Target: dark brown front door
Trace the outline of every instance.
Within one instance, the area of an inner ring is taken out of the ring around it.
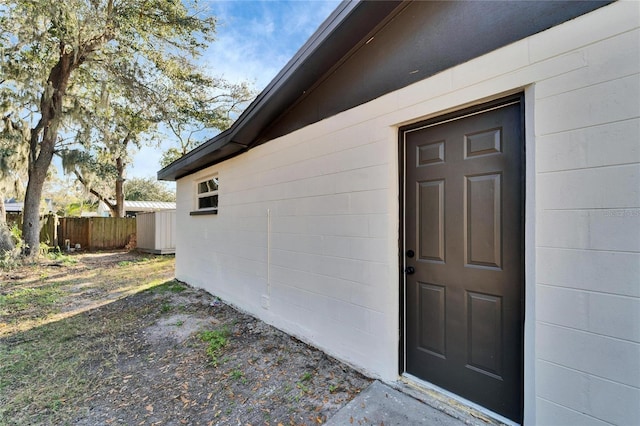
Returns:
[[[521,99],[517,97],[433,122],[427,122],[400,130],[405,149],[405,254],[406,371],[515,421],[521,421],[522,405],[523,256],[523,131],[521,121]]]

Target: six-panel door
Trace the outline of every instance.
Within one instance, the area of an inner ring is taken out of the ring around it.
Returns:
[[[426,123],[402,130],[406,152],[405,213],[405,266],[415,268],[406,275],[406,371],[516,421],[521,421],[522,401],[523,256],[523,135],[521,121],[521,104],[520,99],[442,122]]]

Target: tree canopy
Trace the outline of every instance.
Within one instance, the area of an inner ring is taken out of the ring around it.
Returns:
[[[6,217],[6,213],[4,203],[5,197],[17,197],[21,196],[24,189],[23,183],[26,179],[26,174],[27,154],[25,141],[28,136],[22,130],[27,127],[23,125],[20,130],[14,129],[10,120],[5,119],[5,123],[0,134],[0,227],[5,223]]]
[[[169,190],[165,184],[152,178],[133,178],[126,181],[124,185],[124,189],[125,199],[131,201],[152,201],[175,202],[176,198],[175,192]]]
[[[28,155],[28,181],[25,198],[23,233],[27,247],[38,246],[38,208],[47,172],[55,153],[65,157],[65,169],[76,172],[85,183],[94,180],[111,165],[117,193],[122,191],[129,147],[157,141],[161,134],[174,134],[183,152],[187,144],[199,142],[193,135],[204,129],[224,129],[230,125],[232,113],[253,95],[246,85],[234,85],[208,75],[198,68],[196,60],[206,46],[214,40],[216,20],[202,11],[197,2],[186,3],[176,0],[76,0],[54,1],[9,0],[0,5],[0,113],[3,118],[3,132],[21,133]]]

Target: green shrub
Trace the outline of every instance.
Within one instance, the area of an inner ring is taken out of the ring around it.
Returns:
[[[20,265],[20,256],[22,248],[21,232],[17,225],[10,227],[6,224],[0,224],[0,269],[5,270],[10,270],[14,269]]]

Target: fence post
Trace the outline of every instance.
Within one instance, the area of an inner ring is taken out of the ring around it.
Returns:
[[[88,220],[88,227],[87,231],[88,239],[88,245],[87,250],[90,251],[91,251],[92,247],[92,234],[93,220],[94,219],[90,218]]]
[[[57,214],[54,213],[50,215],[49,223],[48,226],[52,236],[52,244],[54,248],[58,246],[57,224],[58,219]]]
[[[67,247],[63,245],[66,238],[66,219],[67,218],[63,217],[59,219],[57,227],[58,229],[57,235],[58,233],[59,243],[61,242],[63,244],[59,244],[60,249],[63,250]]]

